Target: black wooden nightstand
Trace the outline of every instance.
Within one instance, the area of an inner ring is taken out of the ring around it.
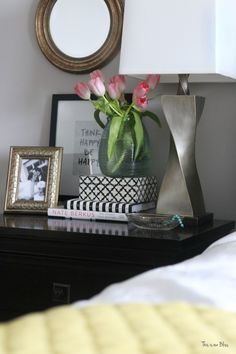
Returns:
[[[96,294],[109,284],[121,281],[152,268],[160,266],[173,264],[196,255],[200,253],[213,242],[230,232],[234,227],[234,221],[215,221],[210,225],[184,229],[178,228],[170,232],[154,232],[133,228],[125,223],[95,222],[83,220],[55,219],[44,216],[10,215],[0,215],[0,256],[1,278],[0,307],[0,320],[8,319],[20,314],[44,309],[53,306],[88,298]]]

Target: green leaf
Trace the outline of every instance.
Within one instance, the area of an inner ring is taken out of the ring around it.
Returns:
[[[146,116],[150,118],[156,122],[159,126],[161,129],[161,124],[160,120],[158,116],[152,112],[148,111],[144,111],[143,113],[142,111],[142,117],[145,117]]]
[[[108,142],[108,158],[109,160],[112,156],[115,146],[120,130],[123,122],[123,120],[121,117],[117,116],[113,116],[111,120],[109,133]]]
[[[100,118],[100,112],[98,109],[94,111],[94,116],[95,120],[99,126],[103,129],[104,129],[105,125],[103,123]]]
[[[138,156],[142,148],[144,141],[144,132],[142,123],[141,119],[140,114],[134,111],[132,113],[134,117],[135,123],[134,125],[135,139],[136,142],[134,159],[136,159]]]

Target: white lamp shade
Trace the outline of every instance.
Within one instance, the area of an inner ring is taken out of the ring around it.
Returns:
[[[234,18],[236,11],[236,0],[125,0],[125,7],[120,62],[120,73],[138,76],[142,74],[161,74],[162,81],[171,82],[177,80],[177,74],[186,73],[191,74],[192,81],[228,81],[226,77],[236,78],[236,22]]]

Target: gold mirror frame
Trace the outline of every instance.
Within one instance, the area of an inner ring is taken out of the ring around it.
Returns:
[[[57,0],[40,0],[36,13],[35,26],[37,41],[43,53],[50,62],[57,67],[65,71],[73,73],[86,73],[102,66],[108,62],[116,53],[120,44],[123,18],[123,0],[104,0],[109,10],[111,22],[109,33],[103,45],[97,51],[90,55],[85,57],[79,58],[70,57],[59,50],[55,45],[50,34],[49,25],[50,14],[51,14],[53,7]]]

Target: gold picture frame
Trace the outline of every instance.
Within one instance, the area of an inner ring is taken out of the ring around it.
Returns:
[[[23,213],[46,214],[48,208],[57,206],[59,189],[63,148],[61,147],[36,147],[32,146],[28,147],[10,146],[8,173],[6,191],[4,210],[4,213]]]

